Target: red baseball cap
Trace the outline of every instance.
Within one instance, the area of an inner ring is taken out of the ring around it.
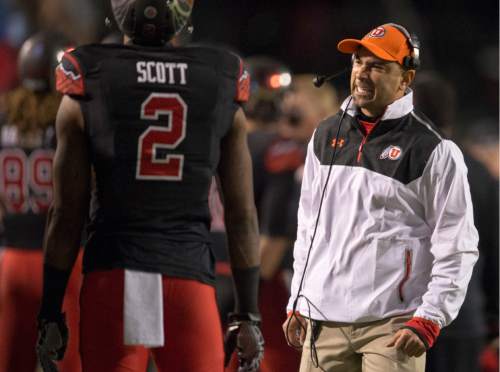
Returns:
[[[338,43],[337,48],[341,53],[351,54],[356,52],[361,45],[367,49],[376,56],[382,60],[398,62],[399,64],[403,65],[404,58],[411,55],[411,52],[406,35],[399,29],[389,24],[385,24],[377,27],[372,30],[360,40],[356,39],[344,39]]]

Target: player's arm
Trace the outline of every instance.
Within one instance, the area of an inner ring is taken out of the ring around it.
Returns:
[[[61,271],[71,271],[79,251],[82,229],[88,211],[90,190],[90,167],[87,144],[84,129],[83,118],[79,103],[68,96],[64,96],[56,120],[57,148],[55,154],[53,168],[53,183],[54,191],[53,202],[49,210],[44,243],[44,264]]]
[[[219,164],[218,171],[225,208],[225,220],[231,265],[236,287],[236,312],[258,313],[257,296],[259,277],[259,241],[257,217],[253,194],[252,165],[247,143],[247,135],[245,125],[246,120],[242,109],[238,109],[234,117],[233,124],[228,133],[221,143],[221,160]]]
[[[225,364],[227,365],[235,347],[237,348],[240,367],[247,371],[257,371],[263,354],[263,338],[259,328],[260,320],[258,313],[259,259],[259,247],[257,215],[253,195],[253,185],[251,160],[247,144],[247,138],[244,112],[241,108],[236,111],[232,125],[221,144],[221,159],[218,170],[222,194],[224,198],[226,231],[228,239],[229,253],[236,293],[235,313],[230,314],[229,320],[228,331],[225,337]]]
[[[68,96],[64,96],[58,112],[56,122],[57,146],[53,166],[53,201],[48,213],[44,242],[44,266],[42,302],[39,315],[40,329],[38,348],[49,354],[54,359],[61,359],[64,352],[65,341],[58,347],[50,344],[50,337],[45,335],[50,329],[50,324],[56,323],[64,341],[64,321],[61,311],[64,294],[68,280],[79,250],[82,229],[88,211],[90,168],[86,138],[84,134],[83,116],[78,102]]]

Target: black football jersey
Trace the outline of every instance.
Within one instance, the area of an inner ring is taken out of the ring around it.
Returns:
[[[56,72],[58,90],[78,98],[83,112],[93,168],[95,172],[95,186],[93,190],[88,238],[84,259],[84,271],[120,267],[155,272],[212,283],[214,259],[209,244],[210,215],[208,205],[208,191],[220,157],[220,142],[232,124],[235,113],[240,103],[248,98],[248,74],[243,70],[241,60],[234,55],[222,50],[204,47],[158,48],[118,45],[88,45],[66,53]]]
[[[41,249],[42,245],[47,211],[52,201],[52,165],[55,143],[55,134],[52,126],[44,130],[32,131],[27,134],[19,133],[17,126],[5,124],[0,129],[0,195],[7,211],[3,220],[3,244],[8,247],[20,249]]]

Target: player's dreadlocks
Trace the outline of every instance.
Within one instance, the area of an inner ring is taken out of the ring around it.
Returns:
[[[34,131],[43,130],[54,124],[61,97],[58,93],[49,91],[45,92],[35,92],[23,86],[21,86],[5,95],[5,104],[8,124],[16,126],[21,134],[27,134]]]

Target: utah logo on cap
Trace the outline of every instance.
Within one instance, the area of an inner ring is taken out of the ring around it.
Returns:
[[[381,26],[379,26],[371,31],[368,35],[368,37],[376,38],[380,38],[384,36],[385,34],[385,28]]]
[[[402,150],[399,146],[395,146],[391,145],[384,150],[380,156],[380,159],[383,159],[396,160],[400,158],[402,154]]]

